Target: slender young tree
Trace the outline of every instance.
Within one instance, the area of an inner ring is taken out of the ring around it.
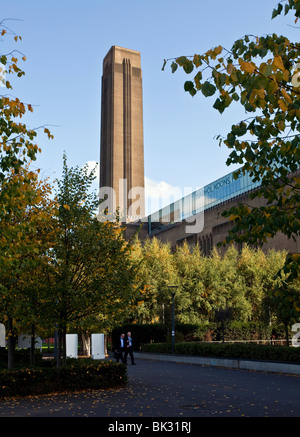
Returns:
[[[57,181],[57,199],[59,206],[58,215],[55,219],[57,223],[57,234],[52,250],[52,258],[50,272],[47,277],[47,288],[45,302],[47,313],[47,319],[57,323],[60,341],[59,348],[62,352],[63,364],[66,358],[66,334],[69,325],[99,314],[103,316],[113,318],[122,317],[124,313],[129,312],[131,307],[135,302],[135,283],[137,264],[132,261],[130,244],[123,239],[123,232],[117,222],[101,222],[97,217],[97,210],[99,203],[96,193],[91,191],[91,186],[95,177],[93,173],[89,173],[87,168],[68,168],[66,156],[63,157],[63,172],[62,179]],[[61,353],[59,353],[57,364],[60,368]]]
[[[149,323],[158,322],[167,323],[171,320],[170,316],[172,296],[168,285],[178,285],[178,280],[175,266],[171,250],[170,245],[164,244],[155,238],[145,241],[143,245],[138,241],[135,243],[133,252],[134,256],[142,261],[138,275],[138,287],[141,293],[139,303],[134,313],[136,320],[141,323]]]

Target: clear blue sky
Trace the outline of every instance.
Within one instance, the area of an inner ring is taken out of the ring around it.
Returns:
[[[271,20],[272,9],[277,4],[277,0],[216,0],[212,1],[196,0],[84,0],[53,0],[49,2],[38,0],[1,0],[1,18],[12,18],[22,20],[6,22],[9,27],[22,37],[22,42],[8,46],[0,43],[0,53],[13,48],[18,49],[28,57],[23,66],[27,76],[12,82],[14,87],[13,94],[34,105],[34,113],[26,120],[31,128],[47,124],[56,126],[50,128],[55,140],[50,141],[43,135],[39,135],[39,142],[42,152],[35,165],[41,168],[44,176],[61,177],[62,155],[65,150],[70,166],[81,166],[90,161],[99,161],[100,149],[100,115],[102,60],[113,44],[140,51],[143,75],[145,173],[154,186],[162,181],[174,187],[190,187],[194,189],[207,184],[233,170],[225,164],[228,151],[225,146],[220,148],[214,137],[218,134],[226,134],[232,123],[242,119],[244,114],[238,106],[221,116],[211,107],[214,101],[197,94],[194,98],[183,91],[183,82],[189,78],[182,72],[172,74],[168,66],[163,73],[162,68],[164,58],[201,53],[220,44],[230,49],[236,39],[248,33],[260,35],[270,33],[284,34],[295,41],[300,31],[287,25],[294,23],[292,14]]]

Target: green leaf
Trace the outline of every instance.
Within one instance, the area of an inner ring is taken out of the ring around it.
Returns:
[[[186,81],[184,85],[184,90],[188,92],[193,96],[196,94],[196,89],[195,91],[194,85],[192,81]]]
[[[238,101],[239,99],[239,97],[237,93],[235,91],[232,95],[233,100]]]
[[[172,62],[171,67],[172,73],[175,73],[176,69],[177,71],[178,66],[179,65],[175,62]]]
[[[7,61],[7,57],[4,55],[2,55],[0,59],[0,63],[4,65],[6,65]]]
[[[187,58],[184,56],[180,56],[182,57],[178,57],[176,60],[177,64],[180,66],[184,66],[187,61]]]
[[[235,135],[234,135],[231,133],[230,132],[227,136],[227,142],[229,147],[230,147],[234,146],[236,138]]]
[[[189,74],[193,71],[194,67],[193,63],[191,62],[193,61],[187,60],[187,61],[183,66],[183,70],[184,68],[185,73]]]
[[[236,125],[232,126],[231,133],[234,135],[239,136],[243,136],[247,131],[247,126],[245,122],[242,122],[238,125]]]
[[[221,104],[221,100],[218,98],[217,98],[213,106],[213,108],[214,108],[218,110],[220,110]]]
[[[285,7],[285,15],[287,15],[287,12],[288,14],[290,8],[288,4],[286,4]]]
[[[207,81],[203,84],[201,91],[202,89],[202,92],[205,97],[212,96],[215,92],[216,91],[216,87],[212,84]]]

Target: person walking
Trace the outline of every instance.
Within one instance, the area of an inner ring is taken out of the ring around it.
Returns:
[[[122,363],[125,363],[125,335],[126,334],[122,333],[118,341],[117,347],[115,351],[116,355],[116,362],[118,363],[121,358]]]
[[[127,358],[128,354],[130,355],[131,359],[132,366],[136,364],[134,359],[133,350],[133,341],[131,336],[131,332],[128,332],[127,335],[126,339],[125,354],[125,364],[127,364]]]

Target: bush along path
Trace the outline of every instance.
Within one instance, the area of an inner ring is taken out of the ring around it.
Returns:
[[[210,357],[243,359],[260,360],[286,362],[300,364],[300,350],[296,347],[292,347],[268,345],[247,344],[227,343],[217,343],[198,342],[183,342],[175,344],[174,354]],[[143,345],[142,352],[159,353],[172,353],[172,345],[169,343],[153,343]]]
[[[28,368],[21,368],[13,370],[0,370],[0,398],[46,394],[69,391],[91,390],[117,388],[125,386],[127,382],[127,370],[125,365],[109,361],[102,361],[96,362],[91,359],[68,359],[67,365],[59,369],[55,368],[55,363],[50,360],[44,367]]]

